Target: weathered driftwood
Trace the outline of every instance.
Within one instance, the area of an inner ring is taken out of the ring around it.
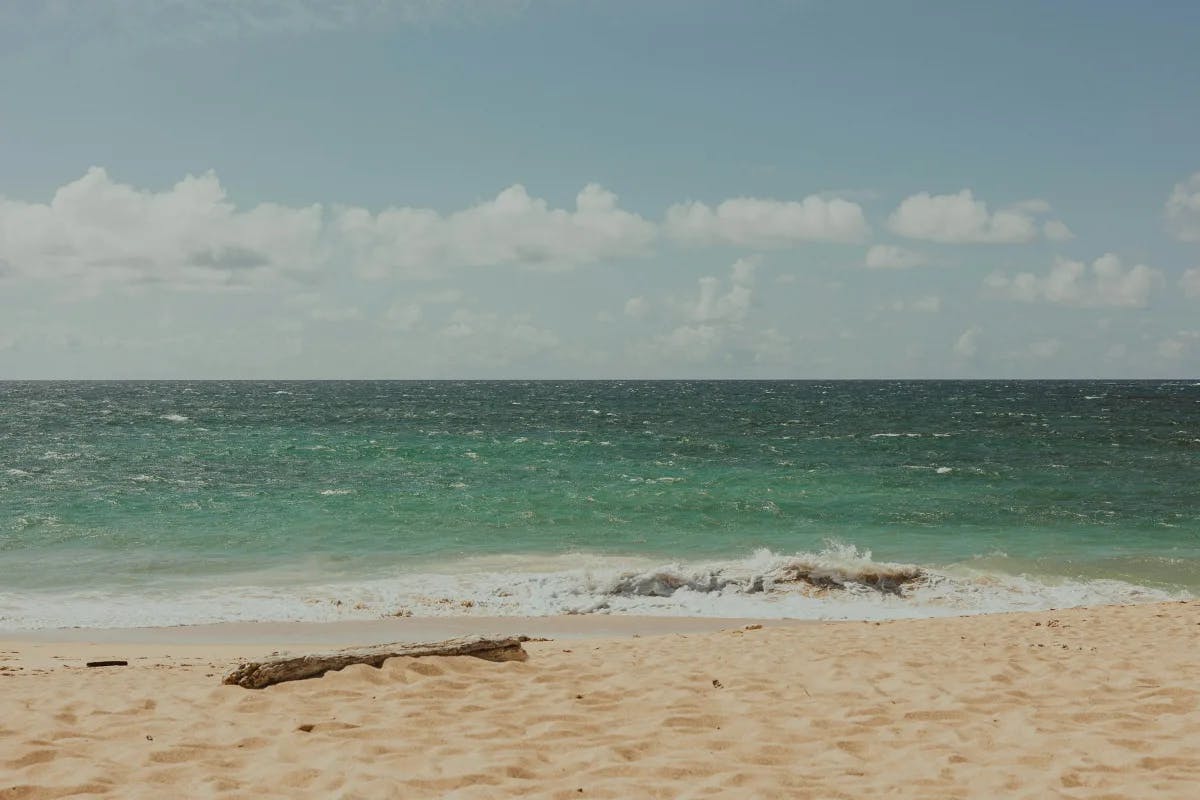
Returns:
[[[312,678],[356,664],[366,664],[378,668],[389,658],[432,656],[470,656],[491,661],[525,660],[526,654],[521,644],[529,638],[524,636],[502,637],[468,636],[430,643],[392,643],[298,656],[283,656],[264,661],[243,664],[225,677],[223,683],[251,689],[259,689],[282,682]]]

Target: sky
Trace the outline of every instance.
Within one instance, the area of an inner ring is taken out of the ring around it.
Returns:
[[[9,0],[0,6],[0,379],[275,378],[1190,378],[1200,376],[1200,4],[1188,0],[1013,2],[763,0]]]

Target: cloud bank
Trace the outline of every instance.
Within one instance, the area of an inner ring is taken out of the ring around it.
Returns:
[[[577,196],[575,210],[551,209],[544,200],[531,197],[522,185],[510,186],[490,201],[447,215],[420,208],[388,208],[375,215],[360,207],[337,210],[332,226],[338,238],[348,246],[362,274],[373,277],[397,274],[426,278],[442,269],[506,264],[555,269],[644,254],[656,236],[655,225],[618,207],[614,194],[594,184],[586,186]]]
[[[86,284],[160,284],[188,288],[243,286],[325,270],[349,271],[367,279],[388,277],[431,279],[453,269],[505,265],[552,271],[647,255],[663,231],[674,241],[690,246],[737,246],[755,250],[775,250],[816,242],[855,242],[868,234],[862,207],[848,201],[810,196],[798,202],[735,197],[712,208],[700,202],[673,205],[659,224],[620,207],[616,194],[592,183],[580,190],[572,208],[555,208],[517,183],[471,207],[446,213],[421,207],[390,207],[377,211],[355,206],[289,206],[266,202],[250,208],[237,208],[213,172],[189,176],[164,190],[147,190],[114,180],[102,167],[92,167],[84,176],[59,188],[46,204],[0,198],[0,273],[50,280],[65,279]],[[890,258],[912,258],[893,248]]]
[[[1143,308],[1148,305],[1151,289],[1163,278],[1160,272],[1142,264],[1126,268],[1117,256],[1110,253],[1097,259],[1089,266],[1082,262],[1059,258],[1044,277],[1024,271],[1011,277],[1004,274],[994,274],[987,279],[987,287],[1013,299],[1024,302],[1044,302],[1058,305],[1082,307]]]
[[[47,204],[0,199],[0,261],[11,273],[37,279],[63,279],[85,283],[166,284],[187,288],[249,284],[270,278],[348,266],[361,275],[428,278],[452,268],[508,264],[557,270],[644,253],[656,236],[656,225],[618,207],[616,195],[592,184],[579,193],[573,210],[553,208],[515,184],[491,200],[448,215],[421,208],[387,208],[375,214],[361,207],[294,207],[265,203],[239,211],[213,173],[187,177],[162,192],[146,191],[113,180],[103,168],[93,167],[79,179],[59,188]]]
[[[266,203],[245,211],[236,210],[213,173],[186,177],[168,190],[153,193],[113,181],[104,169],[93,167],[82,177],[57,189],[49,203],[27,203],[0,198],[0,258],[15,273],[38,279],[61,279],[85,283],[161,283],[189,287],[228,284],[246,280],[252,273],[309,271],[321,262],[323,218],[321,206],[289,207]]]
[[[906,198],[889,217],[888,226],[893,233],[911,239],[950,244],[978,243],[991,244],[1013,244],[1030,242],[1037,238],[1039,230],[1035,215],[1050,211],[1049,204],[1041,200],[1031,200],[992,212],[984,201],[976,199],[969,188],[954,194],[933,195],[923,192]],[[1070,230],[1058,220],[1047,223],[1046,234],[1051,239],[1071,238]]]
[[[812,241],[855,242],[864,239],[869,231],[861,206],[839,198],[826,199],[816,195],[811,195],[800,201],[784,201],[743,197],[726,200],[714,208],[699,202],[677,204],[668,209],[664,225],[667,234],[681,243],[695,245],[730,245],[759,250],[781,249]]]

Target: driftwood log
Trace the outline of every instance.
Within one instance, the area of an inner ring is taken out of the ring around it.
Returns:
[[[339,670],[354,664],[366,664],[378,668],[388,659],[396,657],[447,656],[470,656],[491,661],[525,660],[527,655],[521,644],[529,638],[524,636],[502,637],[468,636],[431,643],[390,643],[361,648],[344,649],[332,652],[294,656],[282,656],[264,661],[244,663],[224,678],[223,683],[251,689],[259,689],[283,682],[319,677],[327,672]]]

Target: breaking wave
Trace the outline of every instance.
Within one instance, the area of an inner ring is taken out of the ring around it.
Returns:
[[[103,628],[191,624],[230,621],[324,621],[402,616],[539,616],[563,614],[610,614],[813,619],[885,619],[942,616],[1190,598],[1186,591],[1154,588],[1106,578],[1079,579],[1052,575],[1012,574],[965,564],[936,567],[873,560],[870,552],[833,542],[819,552],[782,555],[763,549],[742,560],[667,563],[592,554],[481,557],[412,572],[354,582],[322,583],[317,570],[307,575],[257,575],[253,585],[224,581],[218,586],[171,587],[137,593],[91,591],[70,595],[0,593],[0,630],[73,626]]]

